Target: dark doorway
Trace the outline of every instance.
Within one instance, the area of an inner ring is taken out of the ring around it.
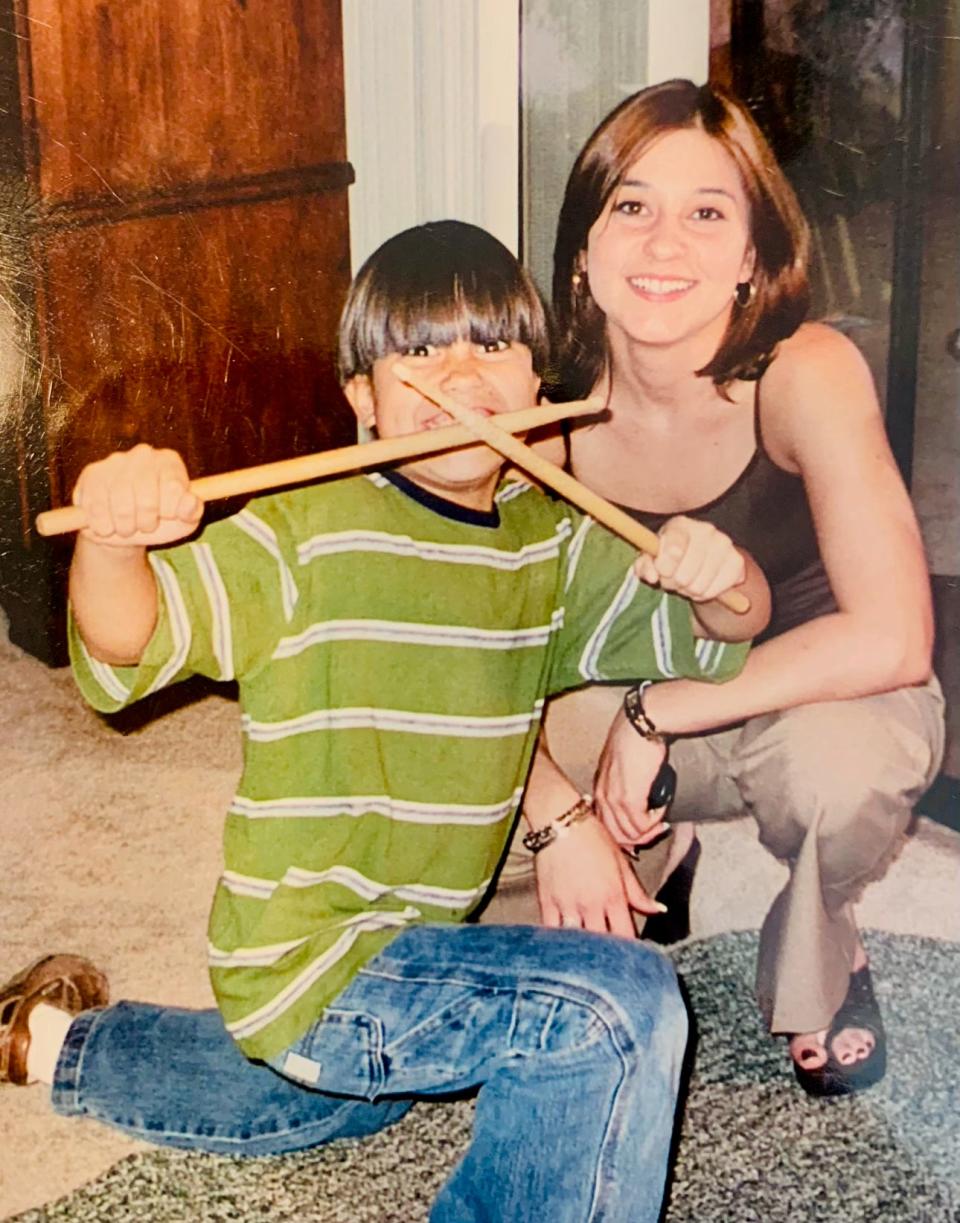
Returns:
[[[917,507],[932,572],[938,624],[936,665],[948,699],[948,745],[943,774],[920,809],[960,828],[960,235],[956,219],[960,214],[960,11],[953,0],[714,0],[714,69],[749,105],[771,141],[800,198],[813,229],[815,315],[831,320],[857,343],[870,363],[885,411],[891,446]]]

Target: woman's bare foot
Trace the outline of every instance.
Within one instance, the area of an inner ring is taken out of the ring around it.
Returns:
[[[855,1028],[843,1028],[833,1036],[830,1050],[836,1063],[845,1066],[851,1066],[868,1058],[875,1047],[874,1035],[865,1029]],[[827,1028],[816,1032],[793,1035],[789,1043],[791,1058],[804,1070],[815,1070],[825,1065],[828,1059],[828,1051],[826,1046]],[[856,972],[865,967],[868,961],[862,942],[858,942],[851,971]]]

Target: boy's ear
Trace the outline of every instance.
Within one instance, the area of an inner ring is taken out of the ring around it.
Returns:
[[[376,421],[376,404],[371,380],[369,375],[357,374],[350,379],[343,385],[343,392],[361,426],[366,429],[374,429]]]

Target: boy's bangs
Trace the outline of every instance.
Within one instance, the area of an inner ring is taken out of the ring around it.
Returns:
[[[465,288],[458,277],[454,282],[443,287],[427,289],[415,297],[392,303],[392,308],[385,313],[385,324],[376,357],[422,345],[444,346],[466,337],[475,345],[505,340],[535,347],[535,331],[526,302],[518,298],[516,286],[512,300],[506,293],[498,300],[490,293]]]
[[[535,369],[542,371],[549,361],[549,331],[544,309],[533,282],[505,246],[484,231],[465,223],[446,221],[417,226],[387,241],[363,266],[353,286],[341,321],[339,366],[342,380],[370,370],[377,359],[421,345],[446,346],[463,337],[478,345],[503,340],[523,344],[531,350]]]
[[[509,286],[514,292],[497,295],[470,287],[466,289],[457,277],[443,285],[405,286],[403,294],[388,293],[367,312],[358,337],[358,356],[363,367],[370,368],[376,359],[422,345],[446,346],[462,338],[481,344],[504,340],[521,343],[531,348],[535,359],[544,357],[543,323],[535,317],[533,303],[528,302],[521,286]]]

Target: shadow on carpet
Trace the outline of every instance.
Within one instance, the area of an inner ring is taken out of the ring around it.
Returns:
[[[763,1030],[751,998],[757,934],[727,934],[681,947],[673,956],[687,988],[698,1028],[698,1043],[665,1220],[670,1223],[790,1223],[815,1219],[835,1223],[958,1223],[960,1209],[960,944],[869,931],[866,939],[888,1034],[890,1066],[884,1082],[859,1097],[836,1101],[810,1100],[795,1086],[782,1041],[772,1042]],[[396,1127],[364,1141],[347,1140],[303,1154],[244,1160],[160,1150],[129,1157],[95,1181],[54,1204],[15,1216],[19,1223],[96,1221],[100,1223],[183,1223],[297,1219],[303,1223],[414,1223],[425,1218],[437,1189],[466,1146],[472,1113],[470,1101],[419,1105]]]

